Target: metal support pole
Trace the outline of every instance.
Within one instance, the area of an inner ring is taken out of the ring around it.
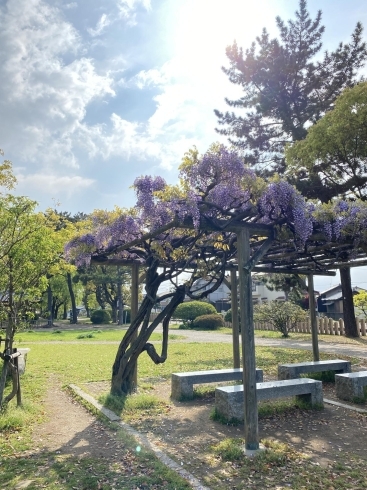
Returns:
[[[245,229],[241,229],[237,234],[238,259],[239,279],[240,301],[241,330],[242,346],[243,372],[244,404],[245,442],[245,450],[255,450],[259,449],[258,412],[256,386],[256,374],[255,351],[253,320],[252,287],[251,271],[248,266],[250,258],[250,237],[249,230]]]
[[[239,334],[238,306],[238,297],[237,278],[237,274],[234,268],[230,270],[231,278],[231,301],[232,323],[233,351],[233,365],[235,369],[240,367],[240,357]]]
[[[314,286],[313,275],[309,273],[308,278],[308,283],[309,305],[311,325],[312,338],[313,356],[313,361],[320,361],[319,355],[318,336],[318,331],[316,314],[315,301]]]
[[[133,264],[132,267],[131,291],[131,324],[136,317],[138,310],[138,302],[139,280],[139,264]],[[137,362],[135,365],[134,371],[133,382],[136,389],[137,386]],[[132,337],[131,343],[137,339],[138,333],[139,332],[135,331]]]

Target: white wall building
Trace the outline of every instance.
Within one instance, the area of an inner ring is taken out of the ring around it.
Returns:
[[[283,301],[285,300],[285,293],[281,291],[271,291],[260,281],[256,279],[256,275],[253,275],[252,282],[252,296],[254,304],[276,300]],[[208,296],[209,301],[217,305],[221,302],[230,304],[231,291],[224,282],[223,282],[216,291],[212,292]],[[193,287],[193,291],[198,289],[202,290],[206,290],[210,288],[210,285],[206,279],[202,278],[195,282]],[[230,278],[228,275],[226,278],[228,282],[230,282]],[[219,311],[227,308],[219,307]]]

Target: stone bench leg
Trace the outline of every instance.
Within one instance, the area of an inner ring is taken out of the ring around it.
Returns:
[[[344,400],[351,401],[357,399],[364,400],[364,388],[362,384],[358,378],[350,378],[346,377],[336,376],[335,383],[336,393],[337,397]]]
[[[171,384],[171,398],[175,400],[189,399],[193,399],[193,384],[185,379],[178,376],[172,375]]]
[[[284,367],[284,366],[279,365],[278,368],[278,380],[284,380],[291,379],[295,379],[299,377],[297,370],[297,368]]]
[[[314,390],[310,393],[301,395],[296,395],[296,399],[304,403],[310,404],[313,408],[323,407],[323,396],[322,385],[321,383],[316,385]]]

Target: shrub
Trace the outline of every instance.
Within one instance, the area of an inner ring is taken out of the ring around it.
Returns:
[[[214,306],[209,303],[201,301],[191,301],[180,304],[176,309],[173,315],[173,318],[179,319],[184,321],[188,328],[191,328],[194,320],[198,317],[204,315],[212,314],[216,314],[216,310]]]
[[[275,301],[271,301],[270,303],[266,303],[255,305],[254,310],[254,321],[260,321],[267,322],[274,326],[275,329],[281,332],[283,337],[288,337],[291,330],[294,329],[298,322],[306,321],[307,317],[307,314],[301,307],[290,301],[279,302]]]
[[[92,314],[90,319],[93,324],[105,324],[110,322],[111,320],[110,314],[105,310],[95,310]]]
[[[221,315],[220,315],[216,313],[214,314],[202,315],[198,317],[194,320],[193,325],[194,328],[211,330],[215,330],[221,327],[224,327],[224,321]]]
[[[230,308],[226,313],[224,317],[224,321],[227,322],[232,322],[232,312]],[[240,324],[240,312],[238,307],[238,324]]]

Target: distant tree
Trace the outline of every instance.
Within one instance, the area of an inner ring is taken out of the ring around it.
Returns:
[[[46,212],[46,216],[51,220],[55,229],[64,240],[64,244],[73,235],[81,230],[86,231],[90,225],[89,217],[85,213],[79,212],[73,215],[66,211],[62,211],[49,209]],[[58,273],[63,274],[68,291],[71,310],[70,322],[73,324],[77,324],[77,306],[76,295],[74,289],[75,267],[64,262]],[[53,293],[51,285],[49,283],[48,294],[49,323],[52,324],[54,317],[52,313],[53,297]]]
[[[25,197],[6,196],[0,198],[0,315],[7,320],[7,326],[5,334],[5,351],[0,353],[0,358],[4,360],[0,380],[0,405],[8,400],[7,396],[4,400],[4,392],[6,377],[9,369],[14,370],[11,361],[4,356],[12,352],[15,332],[22,326],[23,321],[33,309],[32,302],[39,301],[42,293],[47,288],[47,276],[53,269],[57,269],[61,259],[63,243],[50,222],[43,214],[35,211],[37,203]]]
[[[307,10],[306,0],[300,0],[299,9],[295,14],[295,20],[288,20],[288,25],[279,17],[275,18],[279,31],[279,38],[271,39],[265,28],[262,33],[245,52],[235,43],[227,48],[227,54],[230,64],[230,68],[222,68],[232,83],[240,86],[244,92],[239,100],[225,100],[230,107],[243,110],[243,114],[215,111],[221,128],[218,132],[228,136],[231,143],[244,150],[246,162],[261,169],[284,171],[284,151],[286,143],[305,139],[309,126],[316,122],[328,111],[333,108],[336,99],[346,87],[351,87],[358,81],[357,73],[367,60],[366,44],[362,40],[362,25],[358,23],[352,35],[352,41],[348,44],[340,43],[336,50],[331,52],[325,51],[321,57],[322,37],[325,29],[321,24],[321,10],[313,20]]]
[[[66,309],[70,301],[70,297],[68,288],[66,280],[64,275],[60,274],[56,274],[49,280],[49,284],[52,294],[52,318],[57,319],[59,314],[59,310],[62,306],[66,305]]]
[[[16,179],[13,173],[12,167],[12,163],[8,160],[4,160],[0,165],[0,186],[2,186],[10,190],[10,189],[15,188],[14,187],[16,183]],[[0,150],[0,155],[3,156],[4,154],[3,150],[1,148]]]
[[[80,281],[85,287],[92,284],[96,300],[101,308],[104,309],[109,305],[112,311],[112,320],[115,324],[118,320],[118,306],[120,302],[121,306],[130,302],[131,295],[130,291],[131,275],[130,267],[107,266],[101,265],[90,265],[89,267],[79,268],[75,279],[76,283]],[[120,283],[121,289],[119,287]]]
[[[352,88],[347,89],[336,99],[334,107],[313,126],[309,130],[306,138],[293,144],[286,149],[287,176],[305,196],[309,198],[318,199],[325,203],[336,197],[367,199],[367,82],[363,82]]]
[[[362,311],[366,318],[367,316],[367,291],[362,291],[358,292],[354,297],[354,303],[355,307]]]
[[[272,302],[259,304],[254,306],[254,321],[266,322],[270,324],[281,333],[284,338],[289,337],[289,332],[295,328],[298,322],[306,321],[307,317],[307,313],[301,307],[290,301],[281,302],[275,301],[270,301]]]
[[[291,296],[292,301],[300,300],[305,290],[307,290],[307,286],[302,276],[295,274],[276,274],[262,275],[258,275],[257,277],[261,282],[265,284],[268,289],[272,291],[280,291],[284,292],[285,296],[285,300],[288,301]]]

